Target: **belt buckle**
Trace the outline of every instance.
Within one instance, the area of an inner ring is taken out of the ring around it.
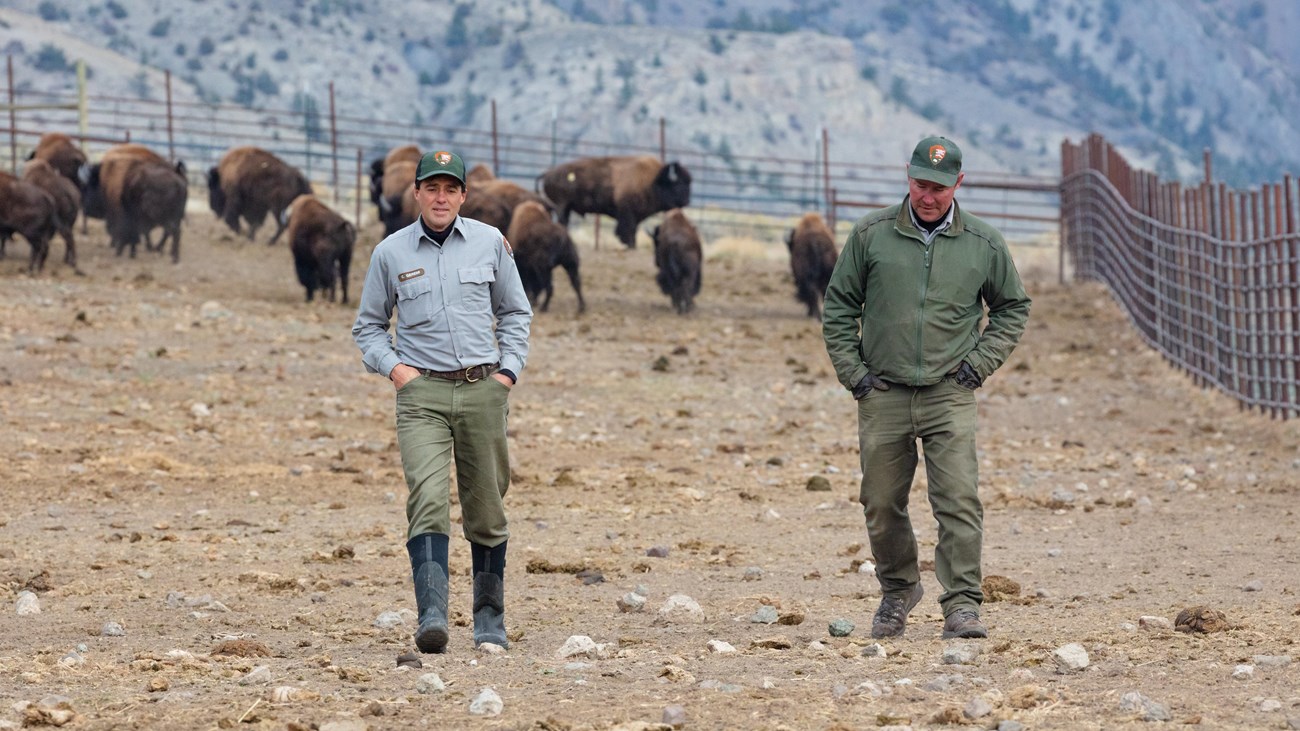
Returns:
[[[480,365],[476,366],[472,366],[466,369],[465,372],[466,382],[471,383],[476,382],[483,379],[486,374],[486,366]],[[471,377],[471,372],[476,368],[480,368],[480,376],[476,378]]]

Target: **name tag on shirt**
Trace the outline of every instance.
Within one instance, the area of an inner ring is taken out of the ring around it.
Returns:
[[[423,268],[418,268],[407,272],[400,273],[398,277],[399,282],[404,282],[410,279],[422,276],[426,273]]]

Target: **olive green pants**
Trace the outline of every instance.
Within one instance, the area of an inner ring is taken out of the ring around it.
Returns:
[[[458,496],[462,512],[463,534],[470,542],[491,548],[507,540],[509,534],[503,501],[509,485],[509,465],[506,429],[509,388],[490,376],[474,382],[446,380],[422,375],[404,385],[396,394],[396,419],[399,448],[409,492],[407,503],[408,538],[425,533],[450,534],[450,468],[454,456]]]
[[[938,541],[935,552],[935,572],[944,592],[939,599],[945,616],[961,607],[978,608],[983,600],[981,586],[982,506],[978,496],[978,464],[976,450],[977,409],[974,392],[946,378],[936,385],[916,388],[891,383],[890,391],[874,390],[858,402],[860,455],[863,474],[860,496],[881,590],[886,594],[903,594],[919,581],[918,549],[908,511],[909,494],[918,462],[917,439],[921,442],[925,459],[929,501],[938,525]]]

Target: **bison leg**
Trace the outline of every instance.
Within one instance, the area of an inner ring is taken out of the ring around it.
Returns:
[[[179,256],[181,233],[179,221],[167,232],[171,239],[171,258],[174,264],[179,263]],[[161,250],[161,241],[160,248]]]
[[[628,249],[636,249],[636,231],[637,221],[625,216],[622,216],[617,219],[616,236]]]
[[[349,301],[348,294],[348,280],[350,264],[351,252],[350,250],[344,254],[340,254],[338,260],[338,270],[340,286],[342,291],[342,303],[347,305]]]
[[[273,246],[286,228],[286,223],[277,221],[277,227],[274,234],[268,242],[268,246]]]
[[[42,232],[32,236],[27,236],[31,250],[30,254],[28,271],[29,275],[35,275],[42,270],[47,256],[51,234],[47,232]]]
[[[59,232],[65,243],[65,255],[64,260],[65,264],[76,270],[76,259],[75,240],[73,232],[73,226],[69,223]]]
[[[557,221],[559,224],[567,229],[569,223],[571,208],[568,204],[562,204],[557,211]]]
[[[578,302],[578,314],[584,313],[586,308],[581,286],[581,280],[579,271],[577,261],[565,262],[563,266],[568,276],[570,282],[575,292]]]
[[[323,294],[332,303],[336,302],[336,285],[335,281],[336,269],[336,263],[334,253],[328,253],[318,258],[317,263],[318,281]]]

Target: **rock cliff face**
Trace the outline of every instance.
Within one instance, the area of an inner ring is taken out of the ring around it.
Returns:
[[[826,0],[717,0],[699,4],[670,0],[494,0],[389,4],[341,0],[111,0],[95,4],[64,0],[12,0],[0,14],[0,46],[14,56],[17,82],[42,91],[71,86],[67,62],[87,58],[97,93],[162,96],[161,70],[173,72],[175,97],[278,110],[323,104],[333,80],[340,114],[388,119],[396,124],[489,127],[491,100],[496,100],[499,125],[510,132],[629,144],[657,144],[659,117],[667,119],[670,145],[737,155],[812,156],[822,127],[829,129],[836,161],[894,164],[903,160],[912,141],[924,133],[943,132],[964,143],[971,168],[1045,174],[1057,172],[1059,140],[1098,130],[1121,145],[1132,158],[1168,176],[1196,177],[1205,146],[1215,152],[1216,174],[1242,186],[1300,170],[1300,154],[1277,142],[1300,137],[1300,55],[1289,42],[1300,23],[1300,10],[1284,0],[1145,1],[1005,0],[958,4],[895,0],[865,4]]]

